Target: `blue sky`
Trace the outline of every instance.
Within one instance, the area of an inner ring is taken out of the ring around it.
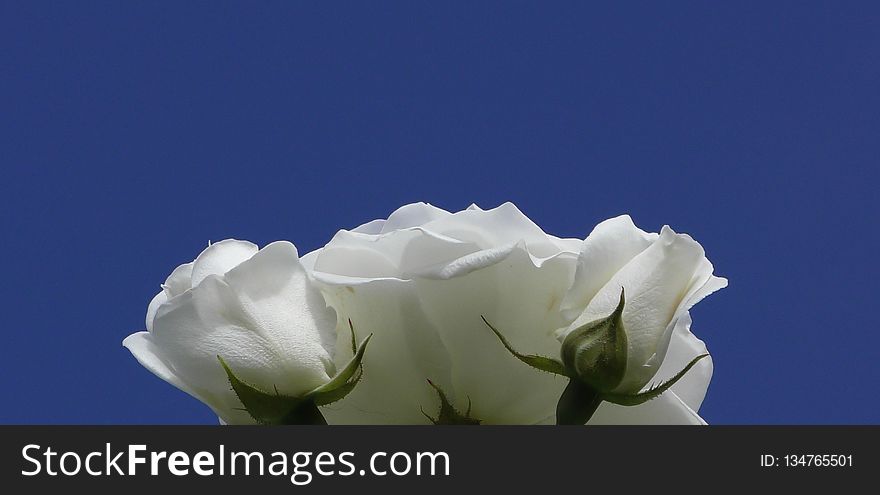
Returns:
[[[196,255],[209,239],[292,240],[303,253],[319,247],[339,228],[355,226],[411,201],[427,201],[448,209],[513,201],[549,233],[582,237],[604,218],[628,212],[642,228],[655,231],[665,223],[696,236],[730,286],[694,309],[694,331],[707,342],[717,369],[701,414],[711,423],[880,423],[877,306],[878,263],[877,194],[880,122],[880,7],[869,2],[599,3],[361,3],[305,6],[292,2],[151,2],[147,5],[113,2],[9,3],[0,6],[0,256],[5,260],[0,294],[4,312],[0,352],[5,388],[0,397],[0,423],[214,423],[207,408],[146,372],[120,344],[124,336],[141,329],[147,304],[171,269]]]

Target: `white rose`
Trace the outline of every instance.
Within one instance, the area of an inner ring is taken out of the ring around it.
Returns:
[[[328,382],[335,372],[334,353],[336,343],[335,316],[301,266],[295,245],[283,241],[272,243],[260,250],[250,242],[226,240],[209,246],[193,262],[184,264],[175,269],[150,304],[146,316],[146,331],[129,335],[123,343],[141,364],[161,378],[210,406],[223,421],[231,424],[252,423],[252,419],[242,406],[217,358],[222,357],[239,379],[262,389],[296,397]]]
[[[346,399],[323,410],[330,423],[380,423],[416,424],[429,422],[421,411],[436,417],[439,403],[437,394],[425,380],[433,380],[463,414],[471,402],[471,416],[485,423],[531,424],[552,419],[555,404],[566,382],[558,377],[536,371],[511,358],[483,322],[481,316],[503,328],[514,345],[549,353],[560,348],[553,331],[566,324],[559,306],[573,279],[582,241],[549,236],[510,203],[485,211],[474,206],[454,214],[421,202],[401,207],[386,220],[376,220],[350,231],[342,230],[322,249],[305,256],[302,262],[311,268],[330,305],[338,311],[340,326],[350,318],[358,331],[375,333],[370,350],[364,360],[365,378]]]
[[[683,369],[690,361],[702,354],[707,354],[706,346],[690,332],[691,319],[688,310],[701,299],[727,285],[727,280],[713,275],[713,266],[705,256],[703,248],[688,235],[677,234],[666,225],[659,234],[644,232],[635,226],[629,216],[625,215],[607,220],[598,225],[584,242],[579,257],[573,285],[561,305],[562,312],[575,321],[559,333],[560,340],[574,329],[612,313],[618,304],[622,287],[627,295],[622,319],[627,339],[626,372],[614,393],[636,394],[651,382],[658,383],[667,380]],[[604,401],[592,418],[592,423],[704,423],[696,413],[705,395],[713,370],[711,358],[701,360],[668,391],[657,398],[637,407],[622,407]]]

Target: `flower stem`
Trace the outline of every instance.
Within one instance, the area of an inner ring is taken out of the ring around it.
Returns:
[[[603,400],[598,392],[579,380],[571,378],[559,400],[556,413],[558,425],[584,425],[592,416]]]
[[[313,400],[305,400],[282,419],[281,424],[286,425],[325,425],[328,424]]]

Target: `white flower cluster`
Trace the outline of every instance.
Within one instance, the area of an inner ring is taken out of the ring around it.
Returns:
[[[595,405],[583,420],[593,424],[705,424],[697,414],[713,372],[704,343],[691,333],[689,309],[706,295],[726,286],[726,279],[716,277],[700,243],[665,226],[659,234],[641,231],[626,215],[600,222],[584,240],[558,238],[544,232],[510,202],[488,211],[474,206],[454,214],[422,202],[401,207],[384,220],[375,220],[351,230],[341,230],[322,248],[300,257],[293,244],[281,240],[261,248],[247,241],[227,240],[210,245],[193,261],[176,267],[148,307],[145,330],[128,336],[123,343],[148,370],[211,407],[224,423],[422,424],[427,423],[534,424],[554,422],[571,383],[596,384],[600,374],[603,387],[578,386],[581,394],[594,392]]]

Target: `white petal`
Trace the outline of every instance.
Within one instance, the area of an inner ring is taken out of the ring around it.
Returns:
[[[231,239],[227,239],[213,244],[204,250],[195,260],[192,269],[191,286],[195,287],[209,275],[221,275],[248,259],[258,251],[258,247],[250,242]]]
[[[622,268],[636,256],[648,248],[658,235],[645,232],[636,227],[629,215],[623,215],[603,221],[597,225],[582,244],[574,282],[562,305],[567,317],[572,320],[579,316],[602,287]]]
[[[168,296],[165,290],[164,290],[155,295],[149,304],[145,320],[146,327],[147,331],[152,331],[153,321],[158,310],[160,306],[168,300]]]
[[[478,249],[475,245],[440,235],[427,232],[419,228],[391,232],[378,236],[371,236],[342,230],[322,249],[315,262],[315,271],[352,277],[373,278],[405,278],[407,274],[422,267],[450,261]]]
[[[710,274],[707,280],[701,285],[687,295],[684,299],[684,303],[680,310],[687,311],[692,307],[707,296],[715,292],[728,286],[728,280],[722,277],[718,277],[711,274],[712,266],[710,262],[708,268]]]
[[[216,276],[211,276],[200,286],[172,299],[161,307],[154,320],[151,338],[157,353],[180,380],[184,382],[193,390],[199,390],[198,397],[216,410],[225,404],[234,403],[238,400],[230,388],[224,372],[216,357],[221,354],[226,360],[230,348],[235,349],[242,347],[237,340],[245,340],[237,335],[245,332],[227,324],[217,329],[223,308],[223,302],[219,301],[210,307],[205,300],[213,298],[213,293],[219,291],[213,287],[224,283]],[[225,417],[225,411],[220,410],[218,414]],[[207,322],[201,316],[204,311]]]
[[[188,290],[192,287],[192,281],[193,261],[179,266],[169,275],[162,287],[166,293],[168,299],[178,295]]]
[[[142,366],[146,368],[158,377],[187,393],[197,398],[199,398],[181,379],[176,376],[171,368],[165,364],[159,356],[160,352],[156,347],[149,332],[137,332],[126,337],[123,341],[123,346],[127,348]]]
[[[442,280],[463,276],[480,269],[485,268],[500,262],[507,258],[516,249],[526,250],[524,243],[520,242],[474,252],[448,262],[434,264],[421,269],[411,274],[423,278]]]
[[[714,276],[712,264],[704,257],[697,267],[688,288],[673,316],[671,321],[662,337],[658,342],[654,355],[650,357],[645,365],[649,368],[656,369],[663,363],[670,343],[670,339],[679,323],[690,325],[690,317],[687,311],[698,302],[710,294],[727,286],[727,279]],[[697,367],[712,365],[700,362]]]
[[[462,257],[478,251],[479,247],[473,243],[459,240],[439,234],[419,229],[416,235],[409,240],[398,261],[398,268],[402,278],[409,278],[422,271],[426,267],[444,265]]]
[[[312,271],[356,277],[369,278],[395,277],[399,276],[399,271],[395,263],[380,251],[367,244],[362,245],[357,241],[350,243],[344,241],[332,242],[314,255],[309,257],[312,264]],[[333,240],[340,240],[346,235],[341,232]]]
[[[321,248],[320,248],[300,257],[300,263],[306,271],[307,273],[311,273],[314,269],[314,264],[322,250]]]
[[[141,365],[148,369],[158,377],[211,407],[224,424],[254,424],[253,419],[245,412],[241,410],[241,404],[231,391],[225,394],[219,395],[193,387],[175,373],[173,369],[160,357],[162,353],[160,348],[156,346],[149,332],[139,332],[129,336],[123,341],[123,345],[128,349]]]
[[[290,367],[297,368],[306,364],[315,369],[333,373],[332,358],[336,342],[336,313],[327,307],[324,298],[308,277],[299,261],[296,247],[288,241],[278,241],[267,245],[250,259],[229,271],[224,279],[236,293],[241,304],[241,309],[254,323],[254,328],[283,351]]]
[[[351,230],[353,232],[375,235],[380,234],[385,223],[385,219],[377,219],[361,225]]]
[[[513,204],[508,202],[489,210],[464,210],[425,224],[421,227],[430,232],[473,243],[480,249],[489,249],[523,241],[533,256],[540,258],[550,257],[560,252],[560,246],[524,214]]]
[[[685,312],[676,323],[669,346],[662,364],[652,381],[658,383],[668,380],[683,369],[691,361],[698,356],[709,353],[704,343],[690,332],[691,320],[689,313]],[[711,356],[702,359],[672,387],[672,391],[694,411],[698,411],[704,398],[713,374],[713,363]]]
[[[548,234],[548,238],[558,247],[560,251],[575,253],[579,253],[582,249],[584,241],[580,239],[570,238],[561,238]]]
[[[418,228],[394,231],[378,236],[373,236],[340,230],[322,250],[315,263],[315,270],[327,273],[367,278],[406,278],[425,267],[452,261],[480,249],[473,243],[462,241]]]
[[[588,423],[590,425],[706,425],[705,421],[671,391],[667,391],[659,397],[641,405],[629,407],[603,402]]]
[[[427,203],[420,203],[407,204],[401,207],[391,214],[382,226],[380,233],[384,233],[423,225],[431,221],[450,215],[450,213]]]

